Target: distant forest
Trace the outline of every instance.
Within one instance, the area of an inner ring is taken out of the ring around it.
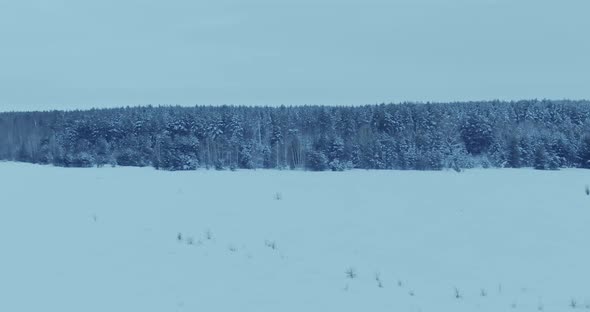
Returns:
[[[375,169],[426,170],[456,169],[479,167],[533,167],[539,169],[554,169],[570,167],[590,168],[590,101],[542,101],[532,100],[513,102],[480,102],[370,105],[355,107],[306,106],[290,107],[197,106],[193,107],[150,106],[76,111],[18,112],[0,113],[0,159],[67,167],[116,166],[150,166],[164,170],[193,170],[199,168],[229,169],[280,168],[339,171],[354,168]]]

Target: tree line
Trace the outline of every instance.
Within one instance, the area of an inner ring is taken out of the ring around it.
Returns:
[[[567,101],[531,100],[514,102],[413,103],[369,105],[355,107],[309,106],[284,107],[206,106],[185,107],[171,106],[155,106],[69,111],[20,112],[0,113],[0,159],[68,167],[115,166],[150,166],[164,170],[193,170],[199,168],[229,169],[280,168],[339,171],[354,168],[375,169],[426,170],[456,169],[479,167],[533,167],[539,169],[554,169],[570,167],[590,168],[590,101]]]

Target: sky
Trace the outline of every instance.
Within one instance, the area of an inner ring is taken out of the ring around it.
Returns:
[[[584,0],[212,0],[18,0],[0,0],[0,111],[22,110],[77,109],[120,106],[151,105],[353,105],[413,101],[515,100],[535,98],[564,99],[590,99],[590,18],[590,1]]]

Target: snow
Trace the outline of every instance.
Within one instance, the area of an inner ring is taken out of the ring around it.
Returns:
[[[590,235],[590,197],[583,191],[590,178],[587,170],[536,171],[529,169],[478,169],[456,172],[379,171],[313,172],[268,170],[164,172],[146,168],[70,169],[4,162],[0,166],[0,311],[455,311],[571,311],[571,300],[576,300],[576,310],[586,310],[590,302],[590,253],[587,242]],[[345,273],[351,268],[358,275],[352,280]],[[375,275],[379,275],[383,288],[378,287]],[[456,287],[461,298],[454,297]]]

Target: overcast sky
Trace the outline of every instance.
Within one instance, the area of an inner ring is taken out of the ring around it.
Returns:
[[[63,109],[154,104],[194,104],[289,105],[307,104],[354,105],[386,102],[542,98],[590,99],[590,0],[323,0],[185,0],[0,0],[0,110]]]

